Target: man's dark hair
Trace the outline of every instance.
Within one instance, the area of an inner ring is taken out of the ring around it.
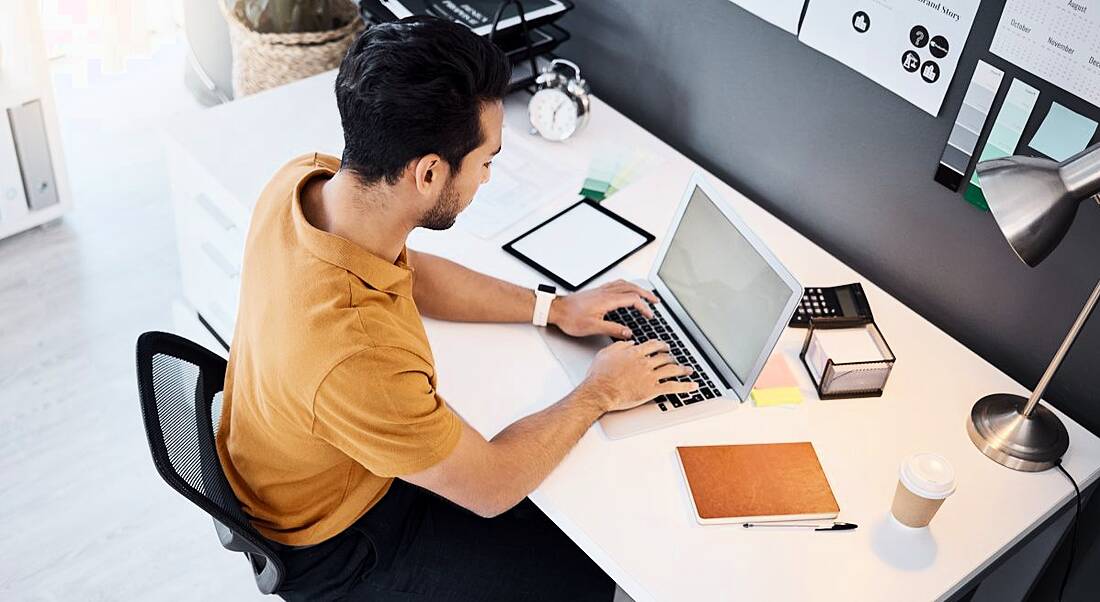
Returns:
[[[341,167],[355,173],[365,185],[383,180],[394,185],[410,161],[436,152],[457,172],[464,157],[484,142],[480,121],[483,102],[502,99],[507,90],[511,69],[505,54],[492,43],[479,37],[463,25],[433,17],[410,17],[399,21],[375,25],[360,35],[342,61],[336,81],[335,91],[343,129],[345,144]]]

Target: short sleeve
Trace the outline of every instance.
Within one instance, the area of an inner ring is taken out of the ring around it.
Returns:
[[[357,461],[372,473],[384,477],[407,475],[429,468],[445,458],[456,446],[461,431],[459,419],[437,394],[431,380],[433,368],[429,363],[409,351],[392,347],[372,347],[356,353],[333,368],[319,386],[314,401],[313,432]]]

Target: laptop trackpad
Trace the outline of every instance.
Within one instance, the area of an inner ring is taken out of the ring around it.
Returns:
[[[565,370],[573,385],[577,385],[583,381],[596,353],[611,343],[613,339],[602,335],[579,338],[570,337],[562,332],[557,328],[552,326],[538,330],[552,353]]]

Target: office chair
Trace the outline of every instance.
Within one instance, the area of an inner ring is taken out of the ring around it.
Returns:
[[[143,421],[154,463],[159,474],[173,488],[212,517],[221,545],[231,551],[243,552],[251,565],[260,593],[271,594],[278,589],[286,572],[273,546],[253,529],[229,485],[219,462],[215,445],[215,434],[220,417],[222,393],[226,364],[224,359],[193,342],[173,334],[147,331],[138,338],[136,351],[138,384]]]

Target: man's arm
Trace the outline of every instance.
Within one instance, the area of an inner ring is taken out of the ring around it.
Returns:
[[[650,341],[641,345],[624,342],[613,343],[598,354],[586,379],[577,389],[553,406],[516,422],[489,441],[465,423],[457,446],[443,461],[423,471],[400,477],[406,481],[428,489],[484,517],[495,516],[511,508],[536,488],[563,459],[580,438],[603,413],[637,406],[661,394],[686,392],[696,389],[694,382],[662,381],[691,373],[691,369],[677,365],[667,352],[667,345],[658,341]]]
[[[416,252],[410,249],[408,253],[408,261],[415,270],[413,284],[413,295],[422,314],[433,318],[455,321],[486,322],[530,322],[533,314],[535,298],[531,290],[469,269],[449,260],[426,253]]]
[[[592,392],[577,390],[551,407],[516,422],[489,441],[463,421],[459,442],[447,458],[429,469],[400,478],[413,484],[426,488],[483,517],[493,517],[511,508],[539,485],[602,413],[599,399]]]
[[[438,256],[408,250],[408,260],[414,268],[413,295],[422,314],[436,319],[476,322],[531,322],[536,297],[532,290],[480,273]],[[650,318],[652,313],[645,301],[656,303],[657,299],[651,292],[624,281],[616,281],[598,288],[558,298],[551,305],[549,321],[570,335],[579,336],[602,334],[618,338],[627,338],[631,333],[623,326],[602,320],[607,312],[623,307],[634,307]]]

